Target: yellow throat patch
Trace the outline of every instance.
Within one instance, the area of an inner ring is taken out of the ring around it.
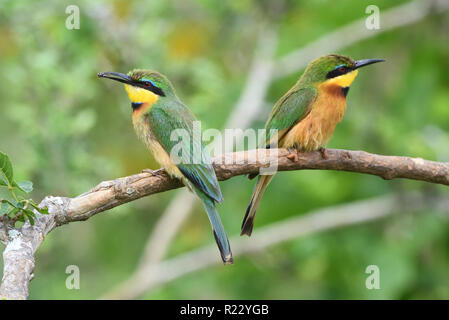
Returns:
[[[158,100],[158,95],[157,95],[150,91],[137,87],[131,85],[125,84],[125,88],[129,97],[130,101],[134,103],[148,103],[150,106]]]
[[[358,69],[353,71],[349,72],[340,76],[329,79],[324,82],[324,84],[329,85],[336,85],[342,87],[349,87],[354,80],[358,73]]]

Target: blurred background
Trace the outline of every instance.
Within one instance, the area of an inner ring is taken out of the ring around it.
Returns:
[[[356,59],[385,58],[387,62],[361,70],[348,96],[348,110],[328,147],[358,150],[381,154],[410,156],[449,162],[449,1],[325,1],[188,0],[166,1],[162,0],[66,1],[0,0],[0,149],[11,156],[18,180],[28,179],[34,182],[33,198],[38,202],[46,195],[75,197],[103,181],[140,172],[144,168],[156,169],[158,165],[135,136],[132,128],[130,104],[123,88],[115,82],[96,79],[99,71],[126,72],[134,67],[159,70],[171,79],[180,97],[202,121],[203,128],[262,128],[273,104],[294,84],[309,60],[327,53],[340,53]],[[297,171],[278,173],[262,200],[252,238],[239,239],[240,226],[254,183],[242,175],[220,183],[225,199],[218,209],[236,252],[234,265],[222,267],[203,207],[181,189],[144,198],[97,215],[85,222],[70,223],[51,232],[37,253],[35,275],[30,288],[30,299],[92,299],[104,297],[158,299],[449,299],[449,209],[443,202],[449,196],[447,187],[406,180],[385,181],[375,176],[331,171]],[[338,224],[302,234],[299,229],[280,240],[275,223],[299,223],[320,209],[328,209]],[[380,213],[365,223],[344,226],[338,214],[354,211],[353,203],[361,204],[351,216]],[[373,4],[380,8],[380,30],[369,30],[365,28],[366,7]],[[77,265],[81,273],[80,290],[66,289],[67,265]],[[377,265],[380,271],[380,290],[368,290],[365,285],[368,265]],[[78,5],[80,16],[80,29],[66,29],[67,5]],[[156,265],[162,258],[163,270],[148,272],[148,264]],[[205,246],[215,247],[207,256],[196,250]],[[253,250],[248,246],[263,239],[267,244]],[[406,205],[410,197],[416,201],[412,207]]]

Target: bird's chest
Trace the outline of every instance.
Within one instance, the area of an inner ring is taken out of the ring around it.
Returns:
[[[153,134],[150,127],[149,122],[148,115],[137,116],[133,115],[133,123],[134,129],[137,135],[142,141],[153,155],[155,159],[160,165],[166,169],[170,176],[182,179],[183,175],[171,159],[169,154],[161,145]]]
[[[147,120],[148,115],[140,114],[139,115],[139,111],[135,111],[134,110],[132,119],[133,123],[133,126],[136,133],[140,140],[142,140],[148,147],[148,142],[151,141],[155,140],[154,135],[152,134],[148,119]]]
[[[282,144],[283,147],[289,147],[298,146],[301,150],[308,151],[316,150],[326,145],[334,132],[336,126],[343,118],[346,108],[346,99],[341,87],[337,86],[328,86],[320,88],[319,94],[311,110],[308,115],[290,130]]]

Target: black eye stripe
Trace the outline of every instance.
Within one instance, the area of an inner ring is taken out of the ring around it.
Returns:
[[[160,96],[165,96],[165,94],[163,90],[157,87],[151,86],[150,91],[151,91],[156,94]]]
[[[352,69],[346,66],[340,66],[327,73],[326,78],[328,79],[336,77],[347,73],[351,71],[352,71]]]
[[[140,81],[139,83],[138,81],[138,86],[142,88],[150,91],[160,96],[166,96],[163,90],[158,87],[157,87],[150,81]]]

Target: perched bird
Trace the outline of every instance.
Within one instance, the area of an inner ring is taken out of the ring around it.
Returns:
[[[204,148],[200,136],[199,139],[194,137],[193,123],[196,119],[189,109],[183,104],[177,96],[173,86],[167,78],[158,72],[147,70],[134,70],[126,74],[111,72],[98,73],[98,77],[108,78],[124,83],[132,106],[132,118],[135,131],[139,137],[170,176],[181,180],[190,190],[195,192],[203,202],[211,224],[216,241],[224,263],[234,263],[228,239],[218,213],[215,206],[215,202],[221,202],[223,198],[214,170],[211,164],[209,156]],[[190,138],[179,141],[172,141],[171,134],[176,129],[181,130]],[[170,155],[173,147],[181,142],[182,156],[175,161]]]
[[[269,148],[277,143],[278,147],[291,149],[293,158],[298,157],[293,149],[300,151],[309,151],[320,150],[325,159],[327,156],[325,147],[329,141],[337,124],[342,120],[346,107],[346,98],[351,84],[357,75],[359,68],[364,66],[383,61],[382,59],[367,59],[354,61],[348,57],[332,54],[315,59],[309,64],[303,74],[295,85],[277,101],[266,123],[265,128],[268,133],[272,129],[276,129],[278,134],[267,139],[261,147]],[[241,235],[251,235],[254,222],[254,218],[264,191],[275,175],[260,175],[254,189],[242,224]]]

